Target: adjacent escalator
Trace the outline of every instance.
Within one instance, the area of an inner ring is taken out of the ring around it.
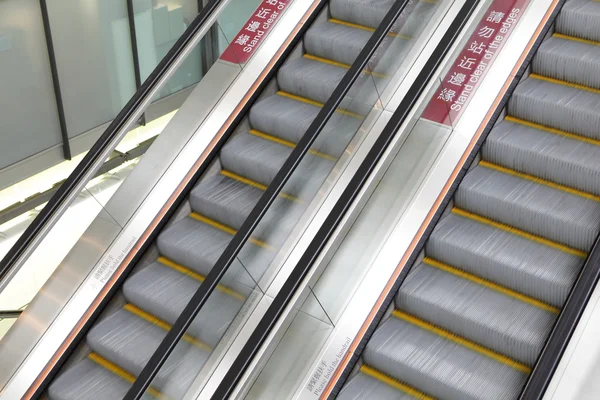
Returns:
[[[508,103],[506,118],[493,128],[474,163],[455,193],[452,203],[428,239],[423,256],[411,269],[394,298],[392,308],[377,328],[364,350],[356,372],[341,390],[338,399],[389,399],[506,400],[518,397],[542,349],[600,228],[600,2],[591,0],[571,0],[566,2],[556,20],[554,33],[542,43],[532,62],[531,72],[517,87]]]
[[[193,189],[178,215],[158,237],[155,244],[142,259],[66,365],[46,391],[51,400],[121,399],[144,366],[236,232],[317,114],[392,4],[394,0],[329,0],[327,18],[320,18],[305,34],[301,51],[294,51],[234,133],[221,149],[218,161]],[[319,139],[292,179],[253,234],[252,245],[244,248],[225,281],[211,297],[154,381],[147,395],[156,397],[181,398],[254,289],[255,285],[306,208],[363,121],[361,102],[345,101]],[[393,56],[397,57],[410,49],[411,44],[437,7],[437,2],[421,1],[414,7],[413,16],[394,36]],[[384,80],[391,74],[385,56],[372,73],[365,73],[361,80]]]

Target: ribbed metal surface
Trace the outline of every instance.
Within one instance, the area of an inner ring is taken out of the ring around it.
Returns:
[[[600,45],[596,45],[557,37],[552,37],[544,42],[540,47],[533,60],[532,69],[534,73],[560,80],[583,85],[591,88],[600,89]]]
[[[514,398],[526,378],[526,374],[509,366],[438,335],[401,319],[392,316],[376,331],[363,354],[364,361],[370,366],[412,386],[424,390],[430,395],[443,399],[454,400],[468,400],[472,399],[491,400]]]
[[[359,373],[353,378],[339,395],[336,399],[343,400],[361,400],[365,399],[382,400],[412,400],[416,398],[393,387],[363,373]]]
[[[425,258],[412,267],[395,297],[396,311],[378,327],[362,354],[364,365],[341,391],[340,399],[376,398],[393,399],[399,386],[434,398],[458,400],[471,399],[516,399],[540,353],[600,227],[600,122],[600,45],[581,39],[596,40],[600,39],[600,3],[589,0],[567,1],[557,21],[556,33],[543,43],[533,61],[532,74],[519,84],[508,104],[508,117],[493,128],[481,150],[481,161],[468,172],[455,193],[453,209],[440,220],[425,245]],[[377,372],[365,376],[365,370]]]

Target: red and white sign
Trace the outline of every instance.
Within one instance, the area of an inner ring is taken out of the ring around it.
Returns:
[[[473,96],[487,72],[523,14],[525,8],[530,0],[494,0],[449,71],[433,96],[422,115],[426,119],[449,126],[455,125]]]
[[[280,17],[285,9],[293,0],[262,0],[261,3],[221,56],[220,59],[229,62],[242,64],[247,62],[260,43],[264,39]]]

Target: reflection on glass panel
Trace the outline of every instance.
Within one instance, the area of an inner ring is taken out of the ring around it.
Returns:
[[[76,0],[47,0],[48,10],[66,119],[69,136],[73,137],[109,121],[115,117],[136,90],[129,28],[127,16],[126,2],[121,0],[84,1]]]
[[[258,6],[261,2],[261,0],[247,0],[243,2],[232,2],[222,12],[218,20],[223,32],[223,37],[219,37],[218,45],[219,47],[219,53],[223,52],[230,42],[234,41],[237,34],[246,22],[249,16]]]
[[[156,66],[163,58],[192,21],[197,14],[198,1],[194,0],[134,0],[134,16],[140,72],[142,82],[147,78]],[[198,82],[202,76],[202,53],[200,48],[196,48],[156,97],[161,98],[179,91]]]
[[[0,4],[0,169],[61,143],[61,137],[46,44],[39,3],[37,0],[2,0]]]

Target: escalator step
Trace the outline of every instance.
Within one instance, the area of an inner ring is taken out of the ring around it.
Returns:
[[[493,227],[450,212],[438,223],[427,242],[425,251],[428,256],[504,286],[509,287],[526,295],[560,308],[565,300],[584,260],[583,258]]]
[[[94,326],[87,335],[87,342],[91,349],[102,357],[117,365],[136,376],[140,373],[168,331],[123,309],[111,315]],[[186,340],[181,340],[155,378],[152,385],[165,394],[180,398],[199,372],[210,353],[206,349],[191,343]]]
[[[482,147],[482,159],[521,172],[596,195],[600,195],[600,142],[592,143],[580,140],[576,137],[568,137],[528,126],[523,123],[504,121],[493,129]]]
[[[352,23],[366,26],[371,28],[375,28],[380,24],[387,12],[395,2],[394,0],[330,0],[329,4],[331,17]]]
[[[459,208],[548,239],[584,252],[589,250],[600,228],[600,202],[572,194],[537,182],[501,172],[479,165],[465,176],[455,195],[455,205]]]
[[[281,90],[322,103],[325,103],[346,73],[346,69],[330,64],[313,60],[305,57],[299,57],[286,63],[278,72],[277,77],[277,81]],[[343,106],[341,108],[348,108]]]
[[[232,234],[191,218],[187,217],[162,232],[157,239],[157,243],[160,253],[170,260],[187,267],[206,277],[232,238]],[[256,242],[245,245],[238,257],[244,267],[236,263],[232,265],[232,271],[238,269],[248,271],[255,281],[260,278],[275,254],[274,249],[267,247],[260,242]]]
[[[190,193],[190,203],[194,211],[213,220],[220,221],[226,225],[238,230],[265,191],[247,184],[236,179],[229,178],[232,174],[225,172],[206,179]],[[306,206],[303,202],[289,200],[286,196],[280,196],[274,202],[258,226],[253,232],[253,236],[276,246],[280,245],[300,217]]]
[[[134,274],[124,285],[123,292],[127,300],[149,313],[172,325],[177,319],[200,285],[201,281],[158,262],[156,262]],[[229,291],[215,290],[190,327],[188,331],[194,337],[214,348],[217,344],[241,308],[244,303],[245,296],[229,288]]]
[[[595,139],[600,139],[600,98],[600,94],[567,86],[529,77],[518,85],[508,103],[508,115],[553,128]]]
[[[571,0],[566,2],[556,20],[555,28],[557,32],[568,35],[595,41],[600,42],[600,2],[593,0]]]
[[[372,32],[368,30],[359,29],[344,25],[331,22],[326,22],[321,24],[317,24],[311,27],[307,32],[304,38],[304,43],[307,53],[339,62],[348,65],[352,64],[360,52],[371,36]]]
[[[388,400],[411,400],[415,399],[422,400],[434,400],[403,385],[399,385],[390,378],[382,376],[387,382],[368,375],[362,371],[354,376],[348,383],[336,398],[339,400],[361,400],[365,399]]]
[[[502,400],[516,397],[524,383],[529,371],[526,367],[483,349],[451,334],[407,316],[396,313],[378,328],[367,345],[362,357],[367,365],[414,388],[426,391],[430,395],[447,400]]]
[[[596,45],[568,39],[555,35],[542,43],[532,62],[532,69],[533,73],[564,81],[582,85],[590,88],[600,89],[600,42]]]
[[[270,183],[291,153],[292,149],[283,145],[248,134],[241,134],[229,141],[221,151],[221,160],[223,168],[266,185]],[[312,198],[333,167],[334,162],[308,153],[302,161],[284,188],[284,192],[302,199]]]
[[[278,95],[273,95],[257,103],[250,111],[250,122],[254,129],[264,132],[293,143],[298,143],[320,111],[319,107]],[[362,121],[353,117],[339,113],[335,113],[315,141],[312,148],[336,158],[342,155],[349,142],[361,125]]]
[[[396,296],[396,307],[425,321],[435,321],[436,325],[492,350],[529,365],[533,365],[548,333],[558,313],[558,310],[494,284],[435,261],[427,259],[412,269]]]
[[[49,397],[54,400],[96,400],[100,399],[111,400],[119,400],[123,398],[130,387],[130,383],[94,362],[87,358],[80,361],[68,369],[57,378],[50,387],[48,391]],[[145,394],[142,400],[154,400],[152,396]]]

